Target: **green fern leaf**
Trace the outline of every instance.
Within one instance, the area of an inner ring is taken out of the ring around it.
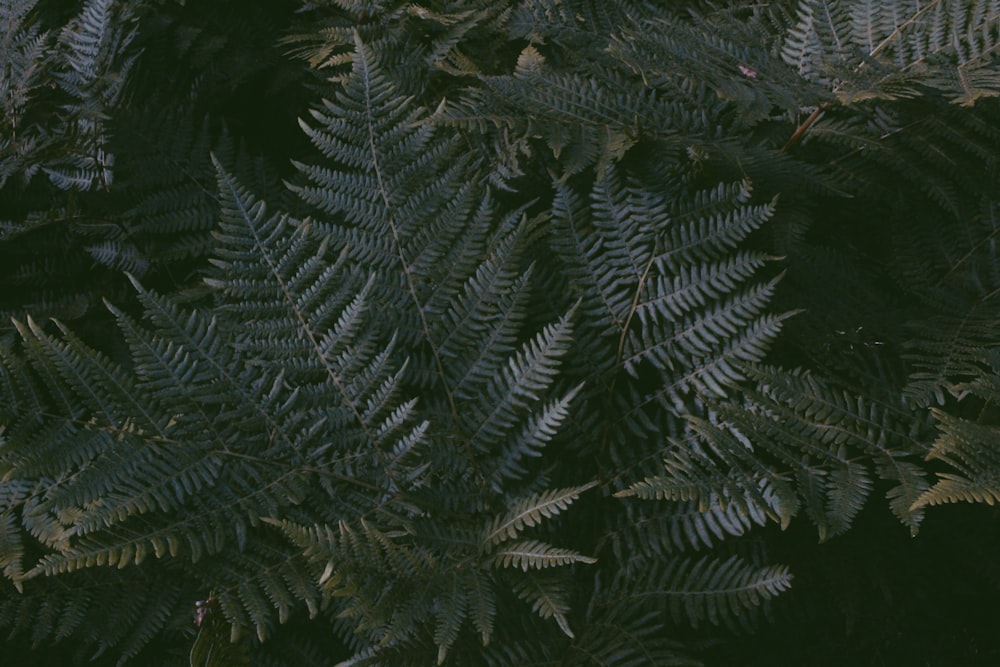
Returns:
[[[468,590],[472,621],[476,629],[479,633],[481,642],[484,647],[489,646],[494,630],[497,611],[496,597],[492,587],[484,577],[475,574],[469,577]]]
[[[571,550],[554,547],[536,540],[525,540],[505,544],[492,552],[495,565],[504,568],[519,568],[526,572],[530,569],[542,569],[566,565],[577,562],[592,564],[598,561],[594,558],[588,557]]]
[[[596,481],[581,486],[550,490],[528,497],[516,502],[509,512],[496,518],[482,539],[483,549],[489,549],[508,540],[516,538],[527,527],[533,527],[565,510],[584,492],[596,486]]]
[[[9,510],[5,510],[0,515],[0,565],[3,569],[4,576],[13,583],[19,592],[23,592],[23,585],[21,581],[24,573],[23,562],[25,556],[21,530],[15,514]]]
[[[566,593],[566,579],[558,576],[546,576],[539,574],[533,574],[514,581],[514,590],[519,598],[531,604],[533,612],[543,619],[554,618],[560,629],[567,637],[574,638],[575,636],[570,628],[567,616],[570,610]]]
[[[443,664],[447,656],[449,649],[457,639],[462,621],[465,617],[469,600],[466,592],[461,585],[463,583],[458,576],[452,575],[441,596],[438,600],[439,608],[437,612],[434,634],[434,641],[438,648],[437,665]]]
[[[708,557],[697,560],[674,559],[652,570],[627,596],[628,603],[637,604],[643,600],[657,600],[664,604],[676,622],[686,621],[697,628],[705,619],[714,625],[734,620],[788,589],[792,578],[785,566],[758,567],[734,556],[724,560]]]

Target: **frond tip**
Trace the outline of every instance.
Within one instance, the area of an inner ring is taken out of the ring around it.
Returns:
[[[950,465],[956,472],[940,472],[936,483],[919,496],[911,507],[916,510],[929,506],[960,502],[974,502],[992,505],[1000,502],[1000,428],[994,425],[981,424],[947,414],[941,409],[932,410],[938,421],[938,426],[941,431],[928,457],[938,459]]]

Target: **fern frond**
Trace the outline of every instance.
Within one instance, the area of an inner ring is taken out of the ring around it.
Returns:
[[[376,51],[356,38],[352,75],[333,100],[326,100],[323,109],[311,112],[317,127],[302,122],[303,129],[317,147],[328,157],[351,170],[339,171],[297,163],[298,168],[313,185],[293,188],[303,200],[329,213],[342,215],[356,230],[356,252],[372,267],[396,267],[406,272],[411,272],[423,248],[412,245],[437,229],[442,229],[440,222],[429,230],[420,229],[420,222],[426,221],[430,224],[436,210],[444,210],[465,185],[462,173],[468,169],[467,159],[457,154],[455,140],[436,136],[432,126],[424,121],[427,112],[399,93],[389,75],[382,69]],[[387,229],[390,237],[382,238]]]
[[[635,666],[651,664],[680,667],[692,667],[701,663],[686,654],[683,646],[670,638],[670,633],[659,612],[645,610],[636,605],[622,604],[605,605],[601,603],[607,592],[598,587],[588,606],[586,617],[578,629],[579,636],[569,649],[571,657],[608,664]]]
[[[945,503],[966,502],[976,502],[991,505],[1000,501],[1000,430],[995,425],[978,423],[951,415],[934,407],[933,411],[940,433],[927,457],[946,462],[956,472],[939,472],[936,483],[920,495],[911,506],[913,510]]]
[[[437,664],[442,665],[447,657],[449,649],[455,642],[458,637],[460,627],[467,613],[468,597],[461,584],[465,583],[456,575],[452,575],[448,585],[444,588],[437,612],[434,633],[434,643],[438,646]]]
[[[782,46],[782,57],[807,79],[829,85],[842,101],[849,104],[872,98],[890,100],[921,95],[927,88],[938,91],[957,104],[970,105],[983,98],[1000,95],[1000,82],[992,60],[1000,40],[1000,10],[988,0],[970,3],[959,0],[918,3],[831,2],[826,0],[805,0],[799,2],[797,22],[789,28]]]
[[[873,472],[898,484],[887,492],[891,510],[915,532],[923,514],[911,504],[927,485],[922,472],[906,459],[920,453],[911,443],[922,436],[917,421],[908,430],[902,425],[913,419],[905,410],[831,390],[809,374],[782,372],[765,367],[745,367],[758,382],[757,389],[745,388],[743,404],[732,402],[712,403],[713,415],[709,420],[688,416],[692,436],[665,451],[664,472],[635,483],[615,495],[699,503],[699,510],[735,508],[748,522],[765,516],[786,526],[799,508],[804,508],[819,530],[821,539],[845,532],[863,506],[874,485]]]
[[[827,2],[823,0],[809,0],[797,3],[797,20],[795,26],[789,26],[788,33],[781,46],[781,55],[785,62],[794,67],[805,79],[830,84],[836,66],[844,67],[844,61],[851,56],[848,38],[848,19],[853,18],[857,30],[871,29],[875,25],[859,22],[862,16],[860,12],[853,17],[846,15],[844,3]],[[866,3],[856,3],[861,9]],[[822,54],[824,58],[818,58],[816,54]]]
[[[696,628],[705,620],[714,625],[737,621],[769,600],[790,588],[792,577],[786,566],[772,566],[758,567],[736,556],[724,560],[709,557],[693,560],[688,558],[668,560],[660,566],[652,568],[614,602],[636,604],[642,601],[656,601],[668,611],[675,622],[687,622]]]
[[[665,93],[668,99],[682,99],[691,104],[691,96],[703,96],[699,107],[704,109],[717,99],[730,104],[740,124],[752,125],[769,116],[776,108],[790,112],[798,111],[799,100],[817,94],[803,85],[803,81],[761,46],[759,37],[750,30],[746,21],[730,8],[717,8],[709,16],[693,13],[688,21],[659,16],[632,22],[613,36],[608,52],[642,78],[645,83]],[[791,88],[800,88],[795,97],[788,92]]]
[[[549,490],[517,501],[507,514],[497,516],[482,539],[483,548],[490,549],[503,542],[518,537],[524,528],[536,526],[545,519],[553,517],[569,507],[582,493],[596,486],[596,481],[581,486]]]
[[[554,547],[536,540],[526,540],[506,543],[492,552],[495,564],[504,568],[519,568],[526,572],[530,569],[543,569],[571,564],[578,562],[588,564],[597,563],[596,559],[582,555],[572,550]]]
[[[753,361],[761,358],[769,342],[780,329],[781,321],[791,315],[769,318],[760,314],[772,298],[778,279],[759,285],[754,285],[742,292],[731,295],[708,308],[689,311],[697,314],[679,320],[672,315],[665,319],[659,312],[653,317],[645,317],[651,312],[646,309],[639,311],[639,328],[629,339],[630,344],[623,359],[624,368],[635,375],[637,365],[647,362],[662,370],[671,370],[675,368],[700,368],[696,375],[713,393],[724,394],[723,386],[742,379],[733,366],[702,366],[701,361],[709,362],[722,351],[736,360]],[[732,351],[726,349],[729,343],[739,341]],[[748,337],[741,341],[739,337],[745,331]]]
[[[575,637],[571,629],[567,618],[570,608],[566,593],[566,585],[567,581],[565,577],[531,573],[514,580],[513,589],[519,598],[531,604],[533,612],[543,619],[554,618],[560,629],[565,635],[571,638]]]
[[[470,576],[468,589],[470,598],[469,603],[471,608],[470,613],[474,627],[479,634],[482,646],[489,646],[494,630],[497,612],[497,601],[492,586],[481,576]]]
[[[685,442],[678,441],[668,450],[664,463],[664,474],[633,483],[629,488],[618,492],[615,496],[662,500],[689,501],[695,503],[699,511],[717,514],[733,511],[746,522],[761,523],[766,517],[786,527],[798,509],[795,493],[783,472],[754,453],[753,447],[741,431],[690,416],[689,423],[695,438]],[[693,523],[696,528],[702,524],[700,518]]]
[[[950,311],[912,324],[919,327],[919,334],[909,341],[907,356],[913,367],[904,393],[922,407],[931,404],[943,405],[948,397],[962,399],[967,393],[965,385],[987,373],[990,366],[990,349],[995,335],[996,305],[991,300],[981,301],[976,300],[964,313],[954,307],[960,304],[948,304]]]
[[[604,69],[600,78],[589,77],[551,65],[533,44],[521,50],[513,75],[480,76],[482,87],[466,92],[462,98],[445,106],[439,121],[459,128],[494,129],[508,132],[525,141],[508,142],[500,158],[503,168],[514,170],[532,151],[530,139],[539,138],[545,143],[540,148],[557,160],[559,177],[563,180],[592,166],[600,173],[621,159],[642,135],[666,138],[673,134],[671,122],[680,112],[659,99],[655,93],[624,74]]]
[[[756,526],[764,526],[769,518],[754,502],[723,502],[713,499],[706,503],[699,500],[675,502],[661,500],[654,505],[647,503],[625,503],[625,519],[602,538],[609,543],[617,559],[626,563],[631,556],[641,555],[646,558],[664,558],[682,551],[712,549],[727,538],[744,536]]]
[[[492,373],[480,372],[476,374],[489,378],[475,403],[481,403],[485,399],[489,403],[478,406],[462,419],[471,437],[472,446],[483,452],[492,452],[497,444],[504,442],[513,428],[525,419],[535,421],[533,425],[506,450],[515,456],[502,463],[508,467],[524,456],[533,454],[532,441],[543,442],[549,437],[545,435],[545,430],[554,431],[565,412],[556,404],[552,409],[543,407],[545,417],[538,421],[533,414],[533,405],[541,400],[558,374],[559,359],[568,352],[571,342],[572,325],[568,314],[554,324],[549,325],[506,359],[489,359],[489,367],[494,369]],[[458,387],[455,395],[470,399],[471,387]]]
[[[24,573],[24,546],[21,530],[14,512],[6,508],[14,503],[5,499],[3,505],[4,509],[0,514],[0,567],[2,567],[4,576],[14,584],[20,594],[23,590],[22,580]]]
[[[75,101],[68,107],[76,121],[69,130],[81,144],[79,154],[67,156],[65,164],[46,167],[45,171],[56,186],[65,190],[73,189],[86,190],[98,187],[107,191],[112,182],[115,158],[108,148],[109,137],[103,122],[106,111],[115,105],[123,92],[129,72],[136,60],[136,54],[128,56],[129,46],[138,32],[125,16],[118,16],[114,0],[89,0],[84,5],[79,16],[67,24],[60,33],[59,44],[62,49],[61,60],[66,70],[56,72],[56,82]]]

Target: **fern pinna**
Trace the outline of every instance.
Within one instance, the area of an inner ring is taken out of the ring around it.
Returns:
[[[207,62],[242,25],[214,26],[183,3],[94,0],[69,20],[39,2],[2,0],[5,121],[14,141],[0,144],[0,202],[21,201],[1,230],[0,250],[17,259],[5,284],[37,284],[53,247],[121,274],[113,289],[67,283],[52,302],[30,290],[2,306],[14,316],[0,348],[0,620],[24,655],[135,664],[556,665],[691,665],[731,638],[763,631],[809,578],[774,554],[792,539],[847,540],[874,504],[903,535],[917,535],[936,504],[997,501],[996,212],[995,3],[802,1],[666,10],[638,0],[308,3],[274,37],[291,56],[274,73],[294,71],[311,102],[298,125],[301,142],[255,159],[198,82],[219,72]],[[135,68],[157,70],[164,38],[191,61],[177,105],[134,80]],[[47,235],[67,221],[82,237],[52,241]],[[263,64],[225,65],[252,79]]]

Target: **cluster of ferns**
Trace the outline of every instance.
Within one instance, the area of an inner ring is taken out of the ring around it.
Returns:
[[[238,2],[186,3],[182,0],[0,0],[0,628],[21,664],[357,665],[632,666],[723,664],[774,629],[811,627],[845,663],[883,651],[895,660],[922,639],[834,633],[872,612],[836,592],[886,588],[906,566],[894,534],[918,544],[936,515],[963,528],[952,571],[998,559],[990,518],[967,505],[1000,502],[1000,106],[1000,2],[993,0],[780,0],[762,4],[582,0],[286,0],[255,16]],[[812,665],[789,643],[766,658]],[[916,628],[902,616],[885,620],[897,637]],[[836,568],[807,566],[839,553]],[[930,581],[947,592],[954,578]]]

